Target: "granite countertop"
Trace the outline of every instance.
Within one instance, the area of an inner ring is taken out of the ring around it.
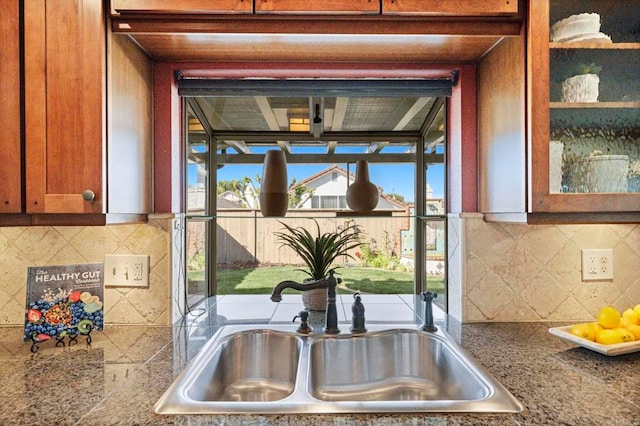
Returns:
[[[71,347],[55,347],[54,342],[43,342],[36,353],[30,353],[30,343],[22,343],[22,327],[0,327],[0,388],[3,392],[0,408],[0,424],[23,425],[46,424],[69,425],[161,425],[166,424],[187,425],[223,424],[234,425],[290,424],[326,425],[369,424],[387,425],[410,424],[455,425],[640,425],[640,387],[638,383],[640,368],[640,353],[609,357],[574,346],[549,334],[548,329],[561,323],[482,323],[461,325],[441,315],[435,320],[524,405],[526,410],[517,414],[400,414],[338,415],[164,416],[153,413],[153,405],[213,333],[222,325],[232,323],[287,323],[302,308],[298,299],[289,298],[275,308],[273,304],[256,302],[248,295],[246,299],[224,296],[216,301],[214,297],[173,327],[107,326],[104,331],[94,333],[89,347],[83,339]],[[403,323],[420,322],[420,302],[412,301],[412,296],[383,296],[379,298],[368,297],[367,320]],[[344,307],[338,311],[343,327],[347,329],[348,300],[343,300]],[[317,315],[311,320],[322,321]]]

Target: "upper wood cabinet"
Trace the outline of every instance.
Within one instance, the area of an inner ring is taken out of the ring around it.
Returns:
[[[255,13],[309,13],[313,14],[320,13],[324,13],[331,14],[335,13],[346,14],[354,14],[371,13],[376,14],[380,12],[380,4],[379,0],[328,0],[320,2],[292,0],[255,0]]]
[[[153,73],[151,60],[127,37],[113,35],[107,28],[104,3],[98,0],[31,0],[24,3],[24,122],[26,213],[31,214],[33,224],[94,224],[123,221],[138,221],[151,210],[152,92]]]
[[[514,15],[518,14],[518,0],[382,0],[382,14],[426,15],[443,16],[480,16],[503,15]]]
[[[253,13],[253,0],[111,0],[111,13],[141,12],[168,13]]]
[[[605,2],[594,0],[538,0],[530,2],[529,65],[530,125],[531,143],[531,190],[530,213],[592,213],[597,221],[597,215],[616,214],[624,221],[640,221],[640,80],[637,73],[640,68],[640,30],[637,25],[640,18],[640,8],[630,8],[627,0],[609,0]],[[564,20],[561,26],[551,30],[554,24]]]
[[[0,114],[0,126],[2,137],[0,145],[0,213],[21,213],[22,190],[21,167],[22,162],[21,153],[21,142],[20,91],[21,87],[20,76],[20,37],[19,0],[3,1],[0,10]]]
[[[103,213],[103,151],[105,143],[105,97],[106,83],[105,60],[105,19],[101,0],[31,0],[24,3],[25,62],[24,68],[25,85],[26,213]]]

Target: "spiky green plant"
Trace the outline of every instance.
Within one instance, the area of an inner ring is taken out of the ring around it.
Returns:
[[[302,227],[294,228],[280,221],[279,221],[285,228],[286,232],[276,232],[277,241],[281,242],[281,247],[286,246],[294,250],[302,259],[307,266],[309,270],[299,269],[307,274],[314,280],[318,280],[327,276],[331,270],[337,269],[330,267],[337,257],[343,255],[353,260],[353,256],[347,252],[360,246],[360,232],[357,225],[351,225],[344,228],[337,232],[326,232],[321,235],[320,226],[316,220],[312,219],[316,225],[317,231],[317,236],[313,236],[306,228]]]

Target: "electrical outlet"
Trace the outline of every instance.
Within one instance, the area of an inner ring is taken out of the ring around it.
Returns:
[[[582,249],[582,281],[607,280],[613,280],[613,249]]]
[[[114,287],[118,286],[125,287],[149,287],[149,255],[105,255],[105,285]]]
[[[143,278],[143,263],[139,261],[134,261],[133,266],[134,266],[133,273],[133,280],[138,281],[142,280]]]

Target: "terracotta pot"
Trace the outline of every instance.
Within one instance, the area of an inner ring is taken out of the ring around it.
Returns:
[[[286,215],[289,200],[286,157],[283,151],[275,150],[268,150],[265,155],[261,185],[261,189],[259,197],[261,211],[263,216],[268,217],[281,217]]]
[[[378,188],[369,180],[368,163],[364,160],[358,160],[356,168],[356,177],[354,183],[349,186],[346,193],[346,201],[349,208],[355,211],[371,211],[377,206],[379,197]]]

